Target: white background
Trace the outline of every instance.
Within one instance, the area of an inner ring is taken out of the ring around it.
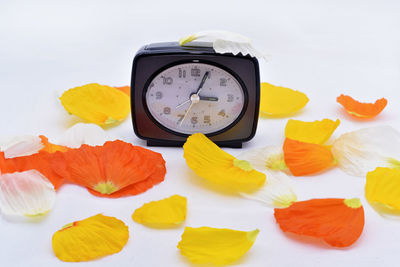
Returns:
[[[77,120],[67,115],[57,99],[59,92],[91,82],[118,86],[129,85],[132,59],[138,48],[152,42],[177,40],[182,36],[204,29],[222,29],[238,32],[253,39],[255,46],[271,55],[271,62],[261,64],[262,80],[304,91],[311,100],[303,111],[295,119],[312,120],[325,118],[340,119],[342,123],[333,136],[370,125],[389,124],[400,130],[400,1],[316,1],[218,1],[214,0],[190,1],[157,0],[149,1],[0,1],[0,109],[1,135],[43,134],[55,139]],[[164,155],[167,163],[167,174],[163,183],[141,195],[119,199],[103,199],[92,196],[83,188],[73,185],[63,186],[58,193],[57,204],[51,213],[39,223],[10,222],[0,217],[0,266],[190,266],[189,262],[181,256],[176,246],[185,227],[169,230],[153,230],[133,222],[130,217],[133,211],[147,201],[160,199],[177,193],[188,197],[188,214],[185,225],[196,227],[203,226],[224,227],[242,230],[261,229],[260,233],[253,247],[238,264],[244,266],[397,266],[400,241],[400,222],[384,219],[374,212],[365,200],[363,190],[365,179],[348,176],[336,168],[315,177],[293,178],[299,200],[321,197],[360,197],[364,205],[366,222],[363,234],[354,246],[343,250],[331,248],[316,242],[305,242],[282,233],[273,218],[273,210],[258,203],[210,190],[186,165],[180,148],[153,148]],[[129,227],[131,235],[127,245],[120,253],[87,263],[70,264],[61,262],[54,256],[51,246],[51,235],[65,224],[100,213],[121,218]],[[372,101],[385,96],[389,101],[388,106],[380,116],[368,122],[355,121],[345,114],[336,102],[336,96],[345,93],[363,101]],[[279,144],[283,141],[286,119],[260,119],[257,136],[243,148]],[[130,117],[123,124],[108,131],[124,140],[139,145],[145,144],[133,135]],[[236,156],[242,150],[226,149]]]

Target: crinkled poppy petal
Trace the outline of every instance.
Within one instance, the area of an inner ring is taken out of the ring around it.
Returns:
[[[3,214],[15,216],[40,216],[46,214],[51,210],[55,203],[56,193],[53,186],[48,179],[36,170],[31,170],[23,172],[16,172],[8,174],[4,174],[0,175],[0,209]]]
[[[67,111],[89,122],[97,124],[101,126],[114,124],[122,121],[127,117],[130,112],[130,101],[129,96],[119,90],[109,86],[94,84],[88,84],[83,86],[73,88],[63,93],[63,94],[60,98],[62,104]]]
[[[113,140],[113,138],[108,135],[101,127],[95,124],[85,123],[77,123],[66,131],[60,138],[57,143],[61,145],[66,146],[70,148],[79,148],[81,145],[86,144],[92,146],[98,146],[102,145],[107,141]]]
[[[400,214],[400,169],[384,168],[379,167],[373,171],[368,173],[366,181],[365,192],[366,197],[369,203],[379,211],[386,213],[394,213]]]
[[[225,152],[221,149],[204,135],[205,134],[197,133],[189,137],[183,147],[184,151],[184,157],[188,166],[199,176],[214,184],[215,184],[227,190],[235,192],[247,192],[255,190],[261,187],[264,183],[266,178],[264,174],[253,169],[249,162],[237,159],[231,155]]]
[[[129,235],[128,227],[119,219],[98,214],[83,220],[74,222],[66,225],[61,229],[54,233],[52,240],[53,251],[60,260],[67,262],[75,262],[88,261],[116,253],[120,252],[128,241]]]
[[[290,206],[297,201],[297,197],[292,188],[290,184],[290,181],[287,175],[280,171],[271,171],[265,170],[267,177],[266,184],[258,190],[254,192],[248,193],[241,193],[242,196],[246,198],[256,200],[273,207],[281,208]]]
[[[251,149],[239,154],[237,158],[239,159],[248,161],[253,167],[261,171],[269,170],[274,171],[284,171],[288,170],[284,158],[284,154],[281,146],[267,146],[267,147]]]
[[[223,53],[231,53],[235,55],[240,53],[243,55],[249,55],[253,57],[266,58],[263,54],[253,47],[250,39],[240,34],[226,31],[219,31],[216,30],[212,31],[203,31],[184,37],[179,40],[179,43],[182,47],[183,45],[190,46],[190,42],[200,39],[211,41],[214,49],[217,53],[225,54]]]
[[[31,155],[36,153],[45,147],[44,146],[40,138],[36,136],[17,136],[19,137],[14,137],[9,140],[2,141],[0,145],[0,151],[3,151],[5,158],[12,158]]]
[[[31,170],[37,170],[47,178],[53,185],[56,190],[60,187],[69,176],[69,172],[66,170],[66,166],[64,158],[61,152],[50,153],[43,151],[39,151],[38,153],[28,156],[19,157],[6,159],[3,152],[0,152],[0,172],[4,174],[5,173],[21,172]]]
[[[308,103],[309,99],[304,93],[287,88],[283,87],[275,86],[271,84],[267,83],[261,83],[260,116],[284,116],[292,114],[298,111],[304,107]]]
[[[72,149],[64,153],[68,169],[70,173],[69,181],[84,186],[88,188],[90,192],[97,191],[98,195],[108,197],[118,197],[117,191],[124,189],[130,189],[123,192],[126,195],[133,195],[139,193],[136,191],[150,188],[155,180],[163,179],[165,172],[165,162],[160,154],[144,148],[138,147],[122,141],[117,140],[107,142],[102,146],[94,146],[83,145],[77,149]],[[141,187],[128,187],[146,181]],[[157,176],[150,181],[145,180],[154,174]]]
[[[340,123],[338,119],[335,121],[328,119],[324,119],[320,121],[306,122],[303,121],[290,119],[286,124],[285,133],[285,137],[290,139],[308,143],[320,144],[324,144],[328,140]]]
[[[341,104],[349,114],[355,117],[362,118],[371,118],[377,116],[385,108],[387,104],[387,100],[384,98],[379,99],[374,102],[376,103],[362,103],[354,99],[351,97],[343,94],[338,97],[337,98],[337,102]]]
[[[331,152],[331,148],[326,146],[315,144],[302,142],[286,138],[283,147],[285,162],[291,173],[295,176],[300,176],[313,174],[318,173],[335,165],[336,162]]]
[[[130,96],[131,91],[130,86],[123,86],[119,87],[113,87],[123,92],[129,96]]]
[[[347,173],[351,175],[365,177],[368,172],[374,170],[378,167],[394,167],[399,166],[400,154],[400,132],[389,126],[378,126],[376,127],[366,128],[344,134],[334,141],[332,148],[332,152],[340,168]]]
[[[364,211],[360,201],[361,200],[357,199],[315,199],[297,202],[287,208],[281,209],[275,209],[274,216],[281,229],[285,232],[290,232],[296,234],[314,237],[322,239],[333,247],[347,247],[353,244],[360,236],[363,230],[364,224]]]
[[[182,255],[186,256],[193,264],[205,264],[226,265],[235,262],[240,258],[251,248],[255,241],[259,232],[258,229],[246,232],[228,229],[224,229],[205,227],[195,228],[189,227],[185,227],[184,233],[182,235],[181,240],[177,246],[180,250]]]
[[[39,138],[41,139],[42,143],[44,146],[41,150],[41,151],[45,151],[51,153],[53,153],[57,151],[64,152],[68,150],[69,150],[69,148],[65,146],[53,144],[48,141],[48,138],[42,135],[40,135]]]
[[[167,228],[174,227],[181,224],[186,218],[187,206],[187,198],[177,195],[172,196],[158,201],[153,201],[145,204],[141,207],[135,210],[132,215],[132,219],[136,222],[150,227],[159,228]]]

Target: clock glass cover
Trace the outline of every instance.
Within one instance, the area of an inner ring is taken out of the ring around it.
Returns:
[[[217,132],[231,125],[238,119],[241,114],[245,104],[245,92],[238,80],[226,70],[213,65],[202,63],[185,63],[172,66],[159,73],[149,83],[145,96],[146,107],[152,116],[158,123],[172,131],[184,134],[190,134],[198,132],[206,134]]]

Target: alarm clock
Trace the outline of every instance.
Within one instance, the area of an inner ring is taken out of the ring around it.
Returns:
[[[199,132],[203,133],[219,146],[241,148],[243,142],[248,141],[254,137],[256,131],[259,111],[260,91],[259,65],[256,58],[250,56],[216,53],[210,44],[201,42],[193,43],[189,46],[181,46],[176,42],[150,44],[143,47],[136,53],[133,62],[131,85],[131,107],[134,132],[140,138],[146,140],[148,146],[182,146],[189,135]]]

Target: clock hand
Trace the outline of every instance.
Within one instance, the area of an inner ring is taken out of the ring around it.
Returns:
[[[199,96],[200,101],[218,101],[218,97],[211,97],[203,96]]]
[[[189,113],[194,104],[198,103],[200,101],[200,97],[196,94],[192,94],[190,98],[191,103],[188,109],[184,115],[184,116],[181,121],[180,123],[180,127],[182,125],[185,119]]]
[[[205,73],[199,86],[197,90],[196,95],[199,95],[200,92],[203,87],[204,84],[209,75],[209,71],[205,72]]]
[[[177,105],[175,108],[178,108],[184,105],[189,102],[191,102],[191,100],[189,99],[187,100],[182,103]]]

